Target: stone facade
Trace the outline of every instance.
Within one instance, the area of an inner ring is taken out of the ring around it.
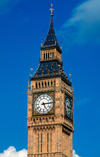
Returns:
[[[51,81],[53,82],[53,85],[51,86],[36,88],[35,84],[37,82],[41,84],[42,80],[34,81],[31,82],[31,88],[29,88],[27,93],[28,95],[28,109],[27,113],[28,113],[27,119],[28,135],[28,157],[56,156],[61,156],[72,157],[72,136],[74,128],[73,127],[73,93],[68,85],[59,78],[56,78],[52,79],[47,79],[42,81],[52,82]],[[53,103],[53,112],[49,114],[44,115],[38,114],[34,115],[33,112],[33,108],[35,99],[33,99],[34,95],[37,94],[37,96],[42,93],[52,93],[54,105]],[[65,111],[65,96],[66,94],[72,98],[72,110],[71,119],[67,118]],[[55,85],[54,83],[55,81]]]
[[[62,51],[59,46],[56,38],[53,26],[53,14],[51,14],[51,19],[50,26],[45,43],[44,44],[41,49],[41,54],[42,54],[39,67],[34,75],[32,76],[30,80],[31,82],[28,88],[27,94],[28,96],[27,120],[28,136],[28,157],[72,157],[73,147],[72,138],[74,130],[73,107],[73,92],[71,89],[71,83],[65,73],[62,67],[61,56]],[[47,94],[52,98],[53,102],[53,106],[50,111],[45,114],[40,114],[42,113],[37,112],[34,106],[36,99],[42,94]],[[71,106],[67,106],[70,113],[70,115],[68,116],[65,109],[65,101],[67,97],[70,102]],[[50,57],[51,55],[52,53],[52,57]],[[51,38],[51,43],[50,41]]]

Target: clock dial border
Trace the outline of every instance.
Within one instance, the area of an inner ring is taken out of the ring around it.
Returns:
[[[34,104],[35,109],[38,113],[42,114],[46,114],[51,111],[51,110],[53,106],[53,101],[50,95],[49,95],[45,93],[46,94],[40,94],[42,95],[38,96]]]
[[[64,104],[64,110],[65,118],[66,118],[72,121],[73,119],[73,98],[69,96],[69,95],[65,93]],[[69,117],[66,112],[65,105],[66,98],[68,98],[70,102],[71,106],[71,115]]]
[[[54,92],[50,91],[51,92],[44,92],[34,93],[33,96],[33,103],[32,107],[33,109],[32,108],[33,114],[32,112],[33,117],[35,115],[43,115],[54,114],[54,108],[55,104],[54,99]],[[41,95],[43,94],[46,94],[50,96],[51,97],[53,101],[53,105],[50,111],[46,113],[38,113],[35,108],[35,105],[34,105],[37,98]]]
[[[72,111],[72,107],[70,99],[67,97],[65,99],[65,110],[67,117],[69,117],[70,119]],[[67,106],[66,102],[67,103],[66,101],[68,101],[69,105],[68,106]],[[70,111],[68,111],[68,107],[69,106],[70,107]],[[71,113],[68,113],[69,112]]]

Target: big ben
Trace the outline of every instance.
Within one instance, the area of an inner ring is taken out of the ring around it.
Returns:
[[[62,50],[58,43],[54,29],[53,22],[53,8],[51,4],[50,24],[48,32],[45,40],[41,47],[40,63],[35,73],[30,79],[30,85],[29,85],[27,94],[28,96],[27,122],[28,134],[28,152],[27,156],[30,157],[72,157],[73,155],[73,143],[72,141],[74,129],[73,110],[73,91],[71,88],[71,82],[68,78],[64,71],[63,67],[63,63],[61,58],[62,52]]]

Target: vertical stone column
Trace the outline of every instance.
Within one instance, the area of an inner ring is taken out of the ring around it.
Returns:
[[[28,154],[31,154],[32,156],[33,152],[33,130],[31,126],[28,130]]]

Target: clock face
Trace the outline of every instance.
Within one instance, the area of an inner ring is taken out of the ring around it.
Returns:
[[[70,99],[67,97],[65,100],[65,110],[68,117],[72,116],[71,115],[71,111],[72,109]]]
[[[46,94],[41,94],[43,95],[38,96],[35,102],[35,109],[38,113],[45,114],[49,112],[52,108],[53,104],[53,100],[52,100],[51,96],[50,96]]]

